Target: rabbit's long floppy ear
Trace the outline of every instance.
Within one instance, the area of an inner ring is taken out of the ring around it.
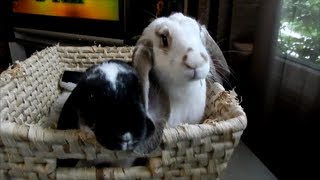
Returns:
[[[222,83],[223,79],[224,79],[228,78],[230,74],[230,70],[225,58],[220,48],[219,47],[210,35],[204,25],[202,25],[201,28],[201,37],[202,41],[206,47],[207,50],[213,62],[214,68],[212,65],[210,69],[210,73],[213,77],[213,80]],[[218,76],[218,78],[216,77],[214,76]]]
[[[146,109],[148,118],[150,118],[153,123],[155,127],[155,132],[138,145],[134,150],[135,153],[144,155],[152,152],[157,149],[162,139],[163,130],[169,117],[170,113],[170,106],[169,99],[167,95],[161,87],[159,86],[157,77],[155,75],[152,70],[153,64],[153,58],[152,41],[144,39],[138,41],[134,50],[133,57],[133,65],[136,69],[138,73],[140,79],[142,83],[144,98],[145,107]]]
[[[134,150],[135,153],[142,155],[146,155],[154,152],[159,146],[162,141],[162,139],[163,131],[169,118],[170,112],[170,103],[169,98],[162,88],[158,85],[158,81],[152,72],[149,75],[150,83],[150,87],[148,90],[148,112],[147,114],[148,116],[154,124],[155,128],[153,134],[148,137],[137,146]]]
[[[149,154],[155,151],[159,146],[162,141],[162,139],[163,131],[169,118],[170,114],[170,103],[168,95],[167,95],[163,89],[159,86],[158,81],[155,75],[151,69],[150,75],[149,73],[150,86],[148,94],[149,99],[148,110],[148,115],[154,124],[155,128],[155,129],[154,133],[141,143],[138,147],[134,149],[134,152],[138,154],[143,155]]]
[[[150,85],[149,76],[149,72],[151,71],[153,64],[153,52],[152,47],[153,45],[151,40],[144,39],[140,39],[137,43],[135,48],[133,52],[132,61],[133,61],[133,65],[137,72],[143,88],[144,102],[147,111],[148,109],[148,105],[149,99],[148,101],[148,96]]]

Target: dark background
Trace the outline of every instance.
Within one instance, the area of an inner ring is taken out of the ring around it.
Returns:
[[[8,21],[8,6],[7,1],[1,1],[0,4],[0,70],[6,68],[11,61],[10,56],[8,43],[10,38],[9,26]]]

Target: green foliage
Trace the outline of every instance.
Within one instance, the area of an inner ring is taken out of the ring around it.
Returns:
[[[320,0],[283,0],[282,15],[280,23],[280,29],[278,39],[279,53],[283,56],[296,59],[300,61],[304,61],[308,63],[316,64],[320,66]]]

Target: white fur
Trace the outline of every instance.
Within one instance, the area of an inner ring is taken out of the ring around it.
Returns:
[[[116,90],[116,80],[119,73],[131,73],[125,69],[121,66],[115,63],[103,63],[102,65],[98,67],[99,69],[103,71],[106,75],[107,80],[111,82],[112,84],[113,89]]]
[[[193,124],[202,122],[206,101],[206,85],[205,80],[200,80],[195,82],[190,83],[190,85],[185,87],[181,87],[174,89],[169,89],[169,94],[171,110],[169,119],[168,124],[169,126],[174,127],[182,123],[186,123]]]
[[[122,146],[122,150],[126,150],[132,146],[133,141],[133,137],[131,133],[129,132],[127,132],[122,135],[122,139],[124,142],[120,145]]]
[[[211,59],[201,38],[201,29],[199,24],[194,19],[187,17],[180,13],[176,13],[167,18],[165,17],[159,18],[153,21],[144,31],[140,40],[147,39],[152,41],[154,57],[154,71],[159,80],[160,84],[169,96],[170,106],[170,117],[168,121],[168,125],[173,127],[183,123],[189,123],[193,124],[200,123],[203,118],[206,101],[206,84],[205,79],[209,73]],[[161,39],[157,33],[159,30],[168,29],[170,36],[172,39],[171,43],[167,49],[163,49],[163,47],[159,46],[161,43]],[[184,62],[195,69],[188,68]],[[183,61],[185,55],[187,55],[186,61]]]

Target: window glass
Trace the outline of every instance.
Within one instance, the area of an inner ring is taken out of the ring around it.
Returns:
[[[280,22],[280,26],[278,38],[278,53],[281,57],[301,63],[320,70],[320,0],[283,0],[282,5],[281,18]]]

